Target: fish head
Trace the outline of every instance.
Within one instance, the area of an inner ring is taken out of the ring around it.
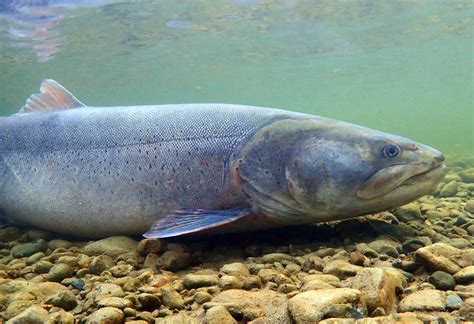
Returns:
[[[346,218],[383,211],[408,203],[432,191],[445,176],[447,169],[443,163],[444,157],[438,150],[402,137],[339,121],[321,118],[279,121],[260,134],[254,143],[254,147],[241,158],[242,187],[257,204],[263,205],[266,215],[275,215],[280,221],[284,220],[289,223],[305,223],[309,221],[326,221]]]

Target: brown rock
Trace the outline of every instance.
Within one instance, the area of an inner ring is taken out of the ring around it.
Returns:
[[[227,290],[222,292],[213,299],[213,306],[221,304],[227,308],[232,313],[229,307],[235,309],[242,314],[246,314],[249,318],[253,313],[254,318],[252,319],[248,318],[247,320],[252,320],[264,316],[268,319],[270,323],[276,323],[289,324],[291,321],[287,309],[287,300],[286,295],[271,290],[249,291],[235,289]],[[259,311],[263,311],[263,314],[259,315]],[[204,306],[208,304],[207,302]]]
[[[443,271],[454,274],[463,268],[472,265],[474,260],[474,249],[467,249],[463,250],[456,248],[444,243],[437,243],[421,248],[416,251],[416,259],[424,264],[432,270],[437,271],[435,270]]]
[[[402,291],[404,285],[406,285],[406,279],[398,270],[391,268],[365,268],[358,272],[356,276],[350,280],[350,287],[361,291],[361,302],[367,305],[368,311],[373,311],[378,307],[382,307],[387,313],[391,312],[392,308],[396,307],[398,301],[397,292]]]
[[[344,279],[348,277],[354,276],[359,270],[363,269],[362,267],[351,264],[348,262],[341,260],[333,260],[335,261],[328,262],[325,267],[324,266],[323,272],[327,274],[332,274],[339,278],[340,279]]]
[[[19,314],[6,322],[8,324],[21,324],[25,323],[32,324],[41,324],[45,323],[48,317],[48,312],[44,309],[38,306],[31,306],[23,311]]]
[[[149,238],[151,239],[144,239],[139,242],[137,248],[137,252],[141,255],[145,256],[148,254],[152,253],[156,254],[160,252],[163,246],[162,242],[158,239],[154,238],[153,239]]]
[[[423,311],[443,311],[446,307],[446,294],[442,291],[430,289],[423,290],[417,291],[408,295],[401,300],[398,307],[400,312]]]
[[[237,322],[227,310],[224,306],[219,305],[211,308],[207,310],[206,315],[206,323],[211,324],[230,324],[237,323]]]
[[[354,304],[358,302],[361,294],[359,290],[344,288],[337,289],[326,289],[315,291],[306,291],[295,296],[288,301],[288,307],[292,317],[296,323],[316,323],[324,318],[324,317],[329,311],[331,305],[340,304]]]
[[[98,310],[92,313],[89,318],[87,322],[87,324],[120,324],[124,321],[124,316],[123,312],[119,309],[112,307],[106,307]]]

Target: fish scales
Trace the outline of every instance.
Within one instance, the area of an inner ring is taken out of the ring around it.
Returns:
[[[222,205],[227,178],[229,160],[237,144],[264,124],[286,113],[271,109],[265,110],[233,105],[194,104],[190,105],[176,105],[72,109],[55,113],[41,113],[24,116],[13,121],[7,118],[1,118],[0,148],[4,162],[0,166],[0,175],[8,172],[0,188],[0,206],[9,213],[14,213],[19,221],[61,232],[89,236],[93,230],[104,234],[125,232],[129,234],[142,234],[157,217],[183,207],[217,209]]]

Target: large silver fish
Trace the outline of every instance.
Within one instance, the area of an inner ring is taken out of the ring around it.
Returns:
[[[146,237],[169,237],[206,231],[246,230],[335,220],[382,211],[407,203],[430,192],[445,175],[444,157],[439,151],[408,139],[343,122],[310,115],[275,109],[225,104],[193,104],[117,107],[87,107],[54,80],[44,80],[41,86],[41,93],[32,95],[18,114],[0,118],[0,215],[11,223],[30,225],[67,235],[96,238],[120,234],[132,235],[145,233]]]

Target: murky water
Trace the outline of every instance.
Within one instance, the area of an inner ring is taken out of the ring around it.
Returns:
[[[471,1],[320,1],[290,0],[260,1],[256,0],[198,1],[101,1],[83,0],[17,1],[5,0],[0,6],[0,116],[16,112],[30,93],[37,92],[41,78],[54,78],[70,90],[82,101],[91,105],[114,105],[207,102],[222,102],[277,107],[335,118],[406,136],[449,152],[474,152],[474,84],[473,77],[474,7]]]

